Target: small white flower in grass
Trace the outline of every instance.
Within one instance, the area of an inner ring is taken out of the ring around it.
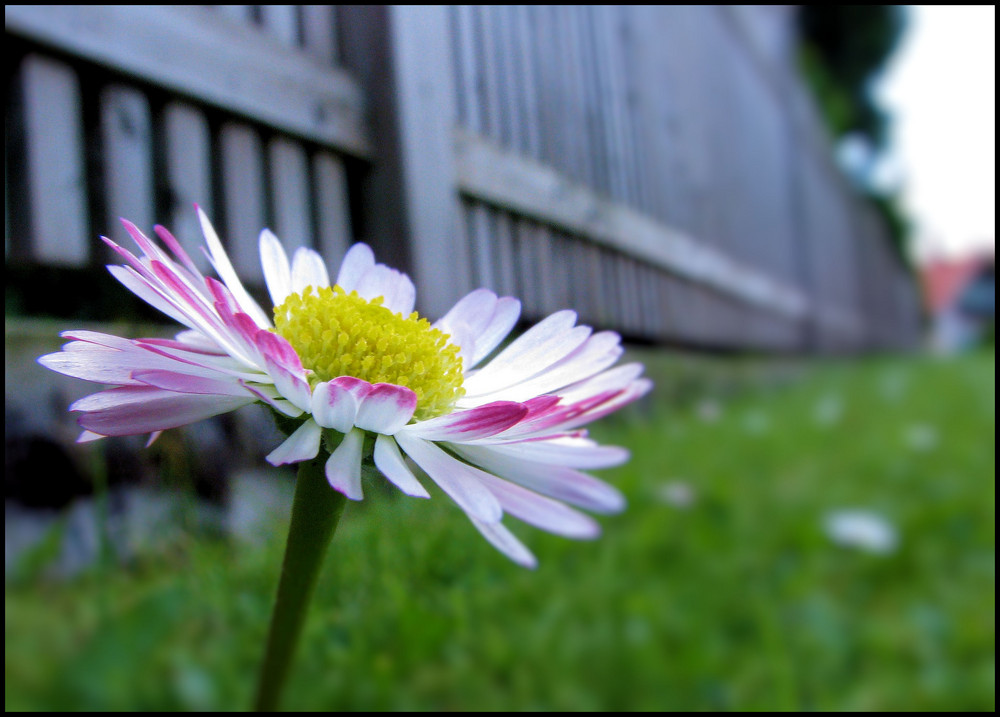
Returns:
[[[91,331],[67,331],[64,350],[38,359],[46,367],[67,375],[116,386],[76,401],[83,441],[114,436],[159,432],[261,401],[293,422],[294,431],[267,456],[274,466],[311,460],[327,447],[326,477],[331,486],[353,500],[362,500],[362,464],[370,462],[401,491],[411,496],[430,497],[406,457],[451,497],[490,542],[518,564],[534,566],[535,558],[500,522],[505,512],[547,531],[574,538],[594,538],[599,532],[597,522],[569,505],[603,514],[622,510],[625,501],[617,490],[582,471],[619,465],[629,458],[625,449],[594,443],[582,427],[644,395],[652,386],[638,363],[613,367],[622,353],[619,335],[578,325],[574,311],[556,312],[528,330],[487,363],[483,362],[511,332],[521,314],[519,301],[482,289],[471,292],[434,324],[414,313],[415,289],[407,275],[376,262],[369,247],[358,243],[349,250],[333,283],[319,254],[302,247],[289,260],[279,240],[266,229],[259,240],[264,279],[274,305],[273,318],[246,292],[208,219],[198,210],[209,258],[220,279],[204,277],[168,230],[155,228],[167,251],[127,221],[123,223],[141,251],[136,255],[105,238],[126,263],[108,267],[116,278],[138,296],[187,328],[173,339],[127,339]]]
[[[891,554],[895,549],[898,542],[897,532],[891,523],[884,517],[876,512],[859,509],[833,511],[826,516],[825,525],[827,534],[834,543],[846,547],[858,548],[864,551],[879,554]]]
[[[683,480],[673,480],[665,483],[660,486],[657,492],[657,497],[664,503],[680,509],[687,509],[693,506],[696,501],[697,497],[695,490],[689,483]]]
[[[745,432],[751,435],[762,435],[771,431],[771,420],[767,414],[759,410],[752,410],[745,415],[743,425]]]
[[[914,452],[929,452],[935,449],[939,442],[939,435],[937,430],[934,426],[923,423],[909,425],[904,434],[904,439],[907,446]]]
[[[720,404],[717,400],[711,398],[707,398],[700,401],[696,407],[696,415],[703,423],[716,423],[722,418],[722,408]]]
[[[844,409],[843,401],[839,395],[833,394],[827,394],[820,399],[816,404],[814,408],[813,415],[815,421],[820,427],[830,428],[840,423],[843,417]]]

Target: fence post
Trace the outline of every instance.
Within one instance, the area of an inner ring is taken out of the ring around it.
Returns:
[[[432,318],[443,315],[456,299],[472,288],[467,249],[459,234],[460,210],[454,170],[454,132],[457,116],[447,7],[439,6],[341,6],[338,21],[344,64],[358,75],[361,85],[368,89],[368,121],[373,139],[374,163],[361,182],[362,202],[359,235],[371,243],[381,259],[407,268],[418,287],[418,308]]]

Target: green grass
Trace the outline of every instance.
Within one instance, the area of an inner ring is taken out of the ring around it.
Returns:
[[[288,709],[347,710],[570,710],[722,709],[993,710],[995,703],[995,359],[991,352],[954,361],[888,360],[814,368],[781,389],[761,387],[717,398],[716,410],[698,406],[700,393],[726,387],[717,381],[698,387],[671,361],[650,360],[660,388],[652,400],[594,428],[596,438],[632,448],[632,462],[603,475],[625,491],[631,506],[622,515],[601,519],[605,535],[584,544],[513,526],[541,560],[538,571],[523,571],[495,552],[439,492],[426,502],[370,490],[373,499],[349,507],[328,559],[285,698]],[[5,600],[5,704],[7,709],[244,709],[251,699],[282,549],[281,525],[257,547],[195,537],[125,569],[98,570],[68,582],[23,581],[7,585]],[[899,548],[885,556],[833,545],[822,530],[830,510],[858,507],[881,512],[899,531]],[[695,499],[686,509],[666,501],[664,484],[686,483]]]

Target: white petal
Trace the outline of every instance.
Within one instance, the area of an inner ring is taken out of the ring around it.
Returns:
[[[363,495],[361,481],[361,452],[363,444],[364,433],[357,428],[347,433],[341,443],[327,461],[325,468],[326,477],[331,486],[342,493],[351,500],[363,500]]]
[[[573,403],[607,391],[613,391],[625,389],[642,374],[644,368],[642,364],[636,363],[631,363],[618,366],[567,387],[562,393],[563,403]]]
[[[462,348],[464,370],[468,370],[472,368],[496,348],[515,326],[520,314],[520,302],[510,297],[498,298],[493,292],[486,289],[477,289],[464,297],[443,317],[433,325],[453,337],[451,341]]]
[[[304,423],[266,457],[267,461],[275,466],[312,459],[318,454],[320,445],[321,429],[311,418]]]
[[[625,499],[617,489],[589,475],[569,468],[519,459],[497,453],[492,447],[450,444],[450,448],[470,462],[492,473],[542,494],[584,509],[600,513],[617,513],[625,508]]]
[[[491,393],[520,382],[540,373],[578,348],[591,334],[591,327],[581,326],[572,327],[576,314],[570,310],[554,314],[530,329],[475,374],[466,378],[464,385],[467,396],[477,396]]]
[[[601,446],[577,439],[558,439],[545,441],[525,441],[490,446],[495,453],[517,459],[531,460],[541,463],[566,466],[570,468],[589,469],[606,468],[621,465],[629,459],[629,453],[626,449],[615,446]]]
[[[488,523],[499,522],[502,517],[502,510],[498,501],[481,482],[478,470],[450,456],[430,442],[401,433],[396,435],[396,440],[402,450],[412,458],[456,503],[468,515]]]
[[[385,383],[373,384],[371,390],[364,396],[358,409],[354,424],[359,428],[381,434],[392,435],[408,423],[414,412],[417,404],[417,395],[409,388]]]
[[[478,398],[480,399],[523,401],[542,394],[553,393],[571,384],[577,383],[597,374],[614,364],[623,353],[620,343],[620,337],[615,332],[601,332],[590,337],[572,353],[535,376],[515,385]]]
[[[361,297],[369,301],[378,297],[382,297],[384,306],[394,313],[409,314],[412,309],[415,293],[412,283],[407,276],[382,264],[377,264],[366,271],[359,280],[355,289]]]
[[[416,478],[405,463],[394,440],[386,435],[377,435],[373,456],[375,464],[385,477],[397,486],[402,492],[415,497],[430,498],[429,494]]]
[[[265,281],[274,306],[280,306],[292,292],[291,273],[287,256],[281,243],[275,235],[268,229],[264,229],[261,233],[259,239],[259,249]]]
[[[276,389],[272,386],[249,383],[241,381],[241,385],[258,397],[262,401],[269,405],[279,412],[289,417],[296,418],[302,415],[303,410],[295,406],[286,400],[282,399]]]
[[[326,266],[321,256],[312,249],[301,247],[294,254],[291,272],[291,279],[292,291],[301,294],[306,287],[311,286],[318,290],[329,286],[329,278]]]
[[[537,568],[537,560],[529,550],[504,526],[500,523],[485,523],[469,516],[473,524],[486,539],[496,548],[517,564],[532,569]]]
[[[240,306],[261,328],[271,328],[271,321],[243,286],[224,249],[212,225],[202,210],[198,208],[199,221],[209,249],[209,258],[213,266]]]
[[[358,282],[366,271],[374,265],[374,256],[372,250],[366,244],[358,243],[350,248],[346,254],[341,265],[336,282],[340,286],[348,293],[356,289]]]
[[[593,519],[557,501],[544,497],[525,488],[485,473],[483,480],[488,489],[497,497],[504,511],[523,521],[548,532],[566,537],[580,539],[589,539],[597,537],[600,533],[600,527]]]

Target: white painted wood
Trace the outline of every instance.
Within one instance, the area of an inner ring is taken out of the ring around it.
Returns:
[[[276,137],[269,142],[268,152],[270,165],[272,210],[271,214],[274,218],[274,231],[282,240],[287,251],[291,252],[298,247],[314,245],[310,214],[310,180],[307,155],[299,144],[282,137]]]
[[[15,245],[22,241],[30,246],[30,255],[39,261],[64,266],[80,266],[86,264],[96,237],[91,237],[87,209],[80,92],[76,74],[64,64],[35,55],[25,58],[21,72],[24,111],[27,183],[31,236],[16,238]]]
[[[295,47],[299,45],[298,6],[292,5],[259,5],[264,29],[283,44],[289,47]]]
[[[323,66],[335,66],[337,58],[336,29],[336,7],[329,5],[301,5],[302,17],[303,44],[307,53]]]
[[[100,96],[100,113],[103,148],[103,170],[107,208],[104,227],[99,230],[119,243],[132,248],[132,242],[120,222],[121,217],[127,219],[149,235],[156,220],[154,213],[154,201],[152,127],[148,101],[142,93],[132,88],[119,85],[112,85],[104,88]],[[117,256],[108,251],[106,255],[117,260]]]
[[[724,254],[631,209],[598,196],[585,187],[573,183],[549,167],[502,150],[482,139],[457,130],[455,134],[455,147],[457,182],[460,190],[468,195],[569,231],[691,279],[711,286],[717,290],[790,316],[797,316],[806,310],[805,298],[793,288],[779,284],[752,268],[740,265]]]
[[[165,109],[163,118],[165,141],[166,179],[171,200],[171,218],[168,227],[188,253],[191,258],[202,271],[209,271],[210,265],[201,248],[205,245],[194,204],[200,206],[210,218],[215,216],[212,192],[211,141],[208,124],[203,114],[190,105],[172,102]]]
[[[204,6],[101,6],[79,5],[43,6],[6,6],[5,31],[58,47],[76,55],[274,127],[281,130],[335,147],[346,153],[367,157],[370,145],[365,132],[361,91],[350,76],[336,67],[321,68],[307,55],[286,46],[244,23],[237,23]]]
[[[498,277],[497,286],[499,294],[515,296],[519,295],[514,248],[513,228],[509,214],[501,211],[495,211],[494,234],[494,254]]]
[[[458,206],[455,188],[453,129],[457,119],[448,30],[447,9],[440,7],[392,6],[389,11],[394,73],[397,90],[398,136],[401,170],[409,228],[415,281],[423,290],[417,299],[420,310],[430,316],[441,316],[463,295],[473,288],[464,254],[467,249],[458,243],[452,231]]]
[[[314,166],[317,233],[317,247],[331,268],[338,266],[341,259],[353,241],[351,226],[347,179],[342,161],[331,153],[321,152],[314,157]]]
[[[263,148],[257,133],[244,124],[228,123],[221,129],[220,142],[225,227],[215,223],[235,267],[241,277],[252,282],[262,282],[263,276],[259,258],[258,241],[260,232],[265,226],[265,198]]]

